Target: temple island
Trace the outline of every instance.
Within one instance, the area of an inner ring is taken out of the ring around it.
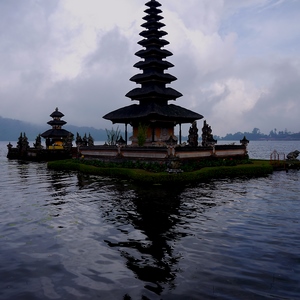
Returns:
[[[137,103],[120,108],[107,114],[103,118],[109,120],[114,124],[125,124],[125,139],[121,138],[116,142],[116,146],[106,146],[80,147],[81,154],[86,158],[95,158],[125,160],[143,160],[167,162],[181,160],[194,160],[211,157],[223,158],[228,157],[236,157],[243,158],[247,157],[247,139],[242,140],[240,145],[216,145],[217,141],[213,139],[211,126],[204,121],[201,135],[202,143],[198,143],[199,138],[198,134],[197,121],[203,119],[202,115],[177,105],[168,103],[184,96],[179,92],[168,85],[178,79],[165,71],[175,66],[165,59],[173,53],[163,48],[170,43],[162,37],[168,34],[161,29],[166,25],[161,22],[162,16],[161,4],[157,0],[152,0],[146,3],[147,9],[143,18],[145,22],[141,25],[144,30],[140,32],[141,40],[137,43],[144,48],[134,54],[141,59],[133,66],[142,71],[129,79],[140,86],[128,92],[126,96]],[[188,135],[188,143],[182,143],[182,124],[191,124]],[[128,125],[132,128],[133,135],[128,139]],[[175,126],[179,126],[179,137],[175,136],[174,131]]]
[[[7,158],[12,159],[20,159],[25,160],[40,161],[59,160],[63,159],[72,158],[74,150],[72,146],[72,142],[74,138],[74,134],[62,128],[67,122],[61,119],[65,115],[56,108],[54,112],[50,114],[51,119],[48,123],[52,128],[37,136],[35,142],[32,147],[30,147],[26,133],[20,133],[16,147],[14,147],[10,142],[7,146],[8,150]],[[45,145],[42,145],[42,138],[46,139],[45,140]]]
[[[133,66],[142,71],[129,79],[139,85],[125,95],[136,103],[115,110],[106,114],[103,118],[110,121],[114,124],[123,124],[125,128],[125,137],[120,136],[113,144],[95,145],[91,136],[82,138],[77,134],[74,147],[73,143],[75,135],[61,128],[66,122],[61,119],[64,115],[57,109],[50,115],[53,119],[47,123],[52,126],[52,128],[38,136],[33,147],[29,147],[25,133],[21,134],[16,149],[9,143],[7,157],[12,159],[45,160],[72,158],[79,158],[87,160],[97,160],[115,162],[134,161],[157,162],[168,165],[174,165],[186,161],[196,161],[209,158],[238,158],[243,159],[248,157],[247,148],[249,141],[245,138],[240,141],[240,145],[217,145],[217,141],[213,137],[211,126],[204,120],[201,135],[201,144],[196,121],[203,119],[202,115],[180,106],[170,103],[183,96],[179,91],[167,86],[178,79],[165,71],[175,66],[166,59],[174,54],[163,48],[170,43],[162,37],[168,34],[161,29],[166,25],[161,22],[162,16],[161,4],[155,0],[150,0],[146,5],[143,28],[139,35],[143,38],[137,43],[144,48],[134,54],[141,59]],[[182,143],[182,124],[191,124],[189,129],[187,142]],[[175,126],[179,126],[179,136],[175,136]],[[41,137],[46,140],[46,146],[41,146]],[[128,126],[133,135],[128,138]]]

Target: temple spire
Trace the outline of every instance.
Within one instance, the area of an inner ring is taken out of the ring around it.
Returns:
[[[164,71],[174,66],[164,59],[173,55],[170,51],[161,48],[169,44],[169,42],[161,38],[168,34],[160,29],[166,25],[159,21],[164,18],[158,14],[163,12],[157,8],[161,6],[161,4],[155,0],[145,3],[149,8],[145,10],[147,15],[143,18],[147,22],[141,25],[146,29],[139,34],[145,38],[137,43],[145,48],[135,53],[135,55],[143,59],[143,60],[135,64],[134,66],[143,72],[134,76],[130,80],[138,84],[142,84],[140,88],[135,88],[125,95],[133,100],[138,100],[141,104],[145,103],[154,102],[160,104],[166,104],[170,100],[176,100],[177,98],[182,96],[182,94],[174,89],[165,86],[178,79]]]
[[[147,129],[145,133],[146,135],[145,145],[165,145],[171,140],[177,140],[174,134],[174,127],[178,124],[191,123],[204,117],[197,113],[182,107],[167,103],[171,100],[175,100],[183,95],[173,88],[166,86],[178,79],[165,71],[175,66],[166,59],[173,55],[170,51],[163,48],[170,43],[163,38],[167,35],[167,31],[161,30],[166,26],[161,22],[163,18],[161,15],[162,11],[158,8],[162,6],[157,0],[151,0],[146,3],[147,9],[145,10],[146,16],[143,17],[144,23],[141,25],[144,29],[139,33],[142,38],[138,43],[144,48],[134,54],[142,59],[133,66],[141,71],[129,79],[140,86],[129,91],[126,96],[133,100],[138,101],[138,104],[134,104],[120,108],[105,115],[103,118],[110,120],[114,123],[121,123],[125,124],[125,131],[127,134],[127,124],[132,125],[133,136],[131,137],[132,145],[137,145],[142,127]],[[180,133],[179,141],[181,141],[181,128]]]

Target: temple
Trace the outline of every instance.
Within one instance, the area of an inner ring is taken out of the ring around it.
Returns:
[[[173,53],[163,48],[170,43],[163,38],[167,33],[161,29],[166,25],[161,22],[162,16],[161,4],[155,0],[146,2],[146,16],[142,17],[145,21],[141,26],[145,29],[140,32],[142,39],[137,43],[144,48],[134,54],[141,59],[133,66],[142,71],[129,79],[139,85],[125,95],[136,103],[115,110],[102,117],[114,123],[125,124],[125,140],[121,137],[113,141],[110,137],[117,137],[116,132],[109,132],[108,144],[88,146],[76,142],[79,154],[77,156],[86,159],[95,159],[118,162],[132,161],[158,162],[173,167],[189,161],[197,161],[203,159],[222,159],[230,157],[241,158],[247,157],[247,142],[240,145],[216,145],[217,141],[213,137],[211,126],[205,120],[200,135],[203,143],[199,145],[199,134],[196,121],[203,119],[202,115],[170,102],[182,97],[181,93],[168,85],[178,79],[166,71],[174,66],[167,59]],[[188,134],[187,142],[182,142],[181,124],[191,124]],[[128,140],[128,125],[132,126],[132,135]],[[175,136],[175,126],[179,126],[179,137]]]
[[[21,132],[17,142],[17,146],[15,148],[10,142],[7,146],[8,150],[7,158],[12,159],[17,159],[37,161],[44,161],[64,159],[72,158],[73,152],[72,142],[75,136],[70,132],[62,128],[62,126],[68,123],[61,119],[64,115],[56,108],[54,112],[49,116],[53,119],[46,123],[53,127],[41,134],[37,135],[35,142],[31,148],[30,146],[26,134]],[[46,142],[46,147],[43,147],[41,137],[45,138]]]
[[[144,13],[148,14],[143,18],[146,22],[140,26],[146,29],[139,34],[144,38],[137,43],[145,48],[134,54],[142,59],[133,66],[143,71],[129,79],[142,86],[133,89],[125,95],[133,101],[137,101],[140,103],[126,106],[106,114],[103,118],[111,121],[115,123],[125,124],[125,139],[127,143],[127,125],[130,124],[133,130],[133,135],[130,139],[133,145],[141,145],[141,133],[144,132],[144,138],[143,145],[155,145],[165,145],[170,141],[177,141],[178,139],[174,134],[174,127],[179,124],[179,143],[181,143],[181,124],[190,123],[203,118],[203,116],[195,112],[173,104],[169,104],[169,101],[174,101],[183,95],[173,88],[165,86],[178,79],[172,75],[164,72],[174,65],[164,59],[173,55],[171,52],[162,48],[170,43],[163,38],[167,33],[160,29],[166,25],[159,21],[164,18],[160,15],[162,12],[158,7],[162,6],[157,0],[152,0],[146,3],[147,8]]]
[[[53,127],[41,134],[41,138],[42,137],[46,139],[46,148],[49,149],[64,149],[64,143],[66,143],[66,139],[71,138],[71,142],[73,138],[74,137],[72,133],[64,129],[62,129],[62,126],[66,124],[67,122],[61,119],[65,115],[59,111],[57,107],[54,112],[49,116],[53,119],[46,123]]]
[[[204,159],[247,158],[247,146],[249,142],[246,138],[240,141],[241,145],[216,145],[217,141],[213,137],[211,126],[204,120],[201,136],[202,142],[199,146],[199,134],[196,122],[204,117],[200,114],[168,102],[175,101],[183,95],[168,85],[178,79],[165,71],[174,66],[165,59],[173,55],[163,47],[170,43],[163,38],[167,33],[162,30],[163,25],[159,1],[154,0],[146,2],[145,23],[141,26],[146,29],[139,34],[143,39],[137,43],[144,48],[135,54],[141,59],[133,66],[142,71],[129,79],[139,85],[125,95],[136,103],[118,109],[103,116],[103,118],[109,120],[113,123],[125,124],[125,139],[116,131],[107,132],[108,136],[107,143],[100,145],[94,145],[94,139],[89,135],[82,138],[77,132],[76,147],[71,147],[74,135],[61,127],[67,123],[61,119],[64,115],[57,109],[50,115],[53,119],[47,123],[52,127],[37,137],[34,148],[30,148],[25,134],[21,134],[16,148],[8,144],[8,158],[12,158],[32,160],[46,160],[72,158],[78,158],[88,160],[99,160],[119,163],[131,161],[158,162],[177,170],[180,164],[191,161],[196,161]],[[182,142],[181,124],[191,124],[188,134],[187,142]],[[132,126],[132,135],[128,140],[128,125]],[[46,149],[41,144],[41,137],[46,138]],[[174,132],[176,126],[179,126],[179,136],[177,137]]]

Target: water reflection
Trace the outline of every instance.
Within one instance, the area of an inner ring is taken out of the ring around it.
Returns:
[[[92,185],[94,189],[99,191],[104,190],[107,197],[109,196],[109,201],[99,201],[99,209],[106,222],[111,224],[121,233],[109,236],[105,238],[105,243],[113,249],[117,249],[122,257],[125,261],[126,267],[134,273],[136,278],[143,282],[146,289],[159,295],[162,293],[166,285],[171,289],[175,288],[174,281],[179,271],[178,263],[182,257],[182,253],[175,251],[175,243],[178,243],[182,238],[194,233],[187,229],[190,219],[195,217],[195,213],[198,214],[214,206],[212,191],[214,188],[214,184],[203,193],[196,197],[202,197],[203,203],[203,208],[199,210],[199,207],[186,205],[186,202],[182,195],[187,192],[185,187],[165,187],[159,186],[143,187],[133,185],[125,181],[121,182],[108,182],[99,181],[96,183],[92,177],[88,176],[78,175],[78,187],[90,189]],[[193,198],[192,194],[188,196]]]
[[[66,174],[61,172],[49,172],[51,173],[47,173],[47,181],[49,185],[47,188],[49,197],[48,195],[45,199],[44,204],[45,207],[50,206],[50,208],[48,214],[50,219],[59,217],[61,214],[63,209],[68,202],[66,199],[68,182],[66,179]],[[63,226],[56,226],[59,228],[63,228]]]
[[[224,180],[220,180],[194,186],[164,188],[160,186],[143,187],[110,178],[51,171],[43,164],[34,163],[24,164],[0,156],[1,224],[0,238],[1,242],[0,299],[98,299],[270,299],[298,299],[300,266],[298,252],[299,246],[299,172],[292,170],[288,172],[277,172],[265,178]]]
[[[68,178],[65,172],[51,172],[49,177],[51,185],[50,188],[52,190],[52,194],[51,195],[55,200],[59,200],[59,199],[64,197],[68,194],[67,189],[70,184],[71,183],[67,180]]]
[[[137,236],[123,241],[106,241],[110,247],[117,247],[122,255],[126,260],[126,266],[141,280],[148,283],[144,287],[158,294],[162,292],[162,283],[171,283],[175,278],[177,271],[176,265],[181,256],[179,253],[174,253],[172,243],[176,240],[180,238],[181,234],[176,230],[176,226],[180,219],[171,217],[177,214],[180,204],[179,196],[181,190],[165,190],[160,187],[154,187],[150,189],[135,188],[135,197],[130,197],[131,199],[122,203],[116,203],[116,205],[121,205],[121,208],[126,215],[123,219],[123,225],[130,224],[141,233]],[[120,185],[116,189],[123,194],[124,190]]]
[[[17,169],[18,173],[21,180],[21,183],[25,183],[28,182],[29,172],[29,163],[24,161],[17,161],[15,162]]]

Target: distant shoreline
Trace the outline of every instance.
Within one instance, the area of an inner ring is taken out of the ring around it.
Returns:
[[[253,141],[300,141],[300,138],[295,139],[289,138],[280,139],[270,138],[261,138],[257,139],[251,139],[250,142]],[[234,141],[238,141],[240,140],[230,139],[220,139],[217,141],[229,141],[227,142]]]
[[[265,138],[261,138],[259,139],[251,139],[248,141],[284,141],[288,142],[293,141],[300,141],[300,138],[295,139],[289,138],[291,139],[283,139]],[[222,139],[217,139],[217,142],[238,142],[241,140],[239,139],[224,139],[220,138]],[[18,139],[18,137],[14,137],[13,139],[0,139],[0,142],[9,142],[13,143],[14,142],[16,143]],[[104,142],[106,141],[102,140],[97,141],[96,139],[95,143],[100,142],[106,143]],[[30,140],[29,138],[29,142],[31,143],[35,141],[34,139]],[[187,140],[183,139],[182,138],[182,142],[187,142]],[[201,138],[199,141],[199,146],[201,143]]]

